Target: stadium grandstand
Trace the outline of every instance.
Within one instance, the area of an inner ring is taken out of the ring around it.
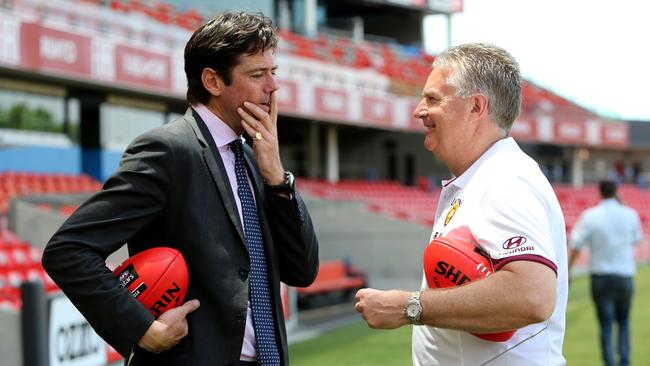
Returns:
[[[378,0],[254,0],[237,2],[237,9],[264,12],[279,26],[278,71],[279,134],[284,165],[298,177],[298,188],[304,193],[318,231],[322,260],[346,258],[367,275],[370,286],[414,288],[421,280],[421,256],[433,223],[440,181],[450,173],[423,148],[423,124],[411,116],[434,57],[422,49],[424,16],[462,11],[462,1]],[[49,295],[59,291],[40,266],[40,254],[47,240],[68,215],[115,170],[125,146],[138,134],[162,125],[186,111],[186,82],[183,67],[183,48],[193,30],[216,12],[232,8],[232,2],[217,0],[0,0],[0,321],[20,329],[21,283],[32,279],[42,282]],[[644,233],[650,233],[650,124],[606,119],[525,80],[522,112],[511,133],[525,151],[535,158],[554,186],[570,230],[583,210],[599,201],[594,182],[607,177],[621,182],[621,198],[640,214]],[[0,336],[3,365],[21,365],[20,332]],[[638,261],[650,260],[650,243],[647,238],[637,249]],[[120,357],[109,348],[104,357],[111,362]],[[116,264],[127,255],[123,251],[110,259]]]

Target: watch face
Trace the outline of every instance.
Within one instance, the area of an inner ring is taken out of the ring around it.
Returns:
[[[285,182],[290,185],[293,185],[294,183],[294,179],[295,179],[292,173],[290,172],[286,172],[286,178]]]
[[[410,318],[414,318],[415,317],[419,314],[420,310],[420,307],[416,304],[409,304],[407,307],[407,314]]]

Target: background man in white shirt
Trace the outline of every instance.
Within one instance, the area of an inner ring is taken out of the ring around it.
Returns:
[[[612,181],[602,181],[599,185],[602,200],[597,206],[587,209],[581,216],[571,233],[572,248],[569,263],[570,270],[584,245],[589,245],[590,257],[589,268],[591,275],[591,290],[600,326],[600,341],[603,360],[606,366],[616,366],[611,333],[614,321],[618,322],[618,347],[620,359],[619,366],[629,366],[630,350],[629,314],[633,293],[633,277],[635,272],[634,247],[642,238],[639,216],[635,211],[621,204],[616,196],[616,184]]]
[[[413,323],[413,365],[565,365],[562,352],[568,284],[565,226],[561,210],[552,188],[540,170],[536,162],[525,154],[508,134],[513,123],[520,113],[522,80],[517,62],[509,53],[498,47],[486,44],[469,44],[451,48],[437,57],[422,93],[422,99],[414,111],[414,116],[421,119],[426,128],[424,146],[450,169],[455,178],[443,182],[432,237],[448,237],[472,243],[482,249],[493,261],[496,272],[485,279],[454,288],[429,289],[425,278],[419,292],[362,289],[358,293],[356,307],[371,328],[394,328]],[[481,339],[469,333],[493,333],[517,328],[513,337],[505,342],[492,342]]]

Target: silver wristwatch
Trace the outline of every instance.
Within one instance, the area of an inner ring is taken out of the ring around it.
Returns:
[[[411,324],[416,325],[423,325],[421,318],[422,312],[422,308],[420,300],[421,291],[417,291],[412,293],[412,294],[404,309],[405,316]]]

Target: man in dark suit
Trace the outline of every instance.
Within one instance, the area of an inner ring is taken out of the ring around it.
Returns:
[[[67,220],[49,242],[43,254],[43,266],[98,333],[133,365],[288,365],[287,345],[280,293],[280,281],[292,286],[307,286],[315,279],[318,266],[318,246],[309,214],[293,183],[293,176],[283,168],[279,155],[276,123],[277,119],[275,50],[278,40],[270,20],[261,14],[223,13],[195,31],[185,47],[185,70],[188,80],[188,100],[191,105],[184,116],[171,123],[139,136],[126,150],[117,172],[107,180],[102,190],[87,201]],[[127,242],[131,255],[152,247],[165,246],[179,249],[187,262],[190,280],[185,304],[166,312],[156,319],[119,284],[105,264],[105,258]],[[241,141],[244,132],[253,137],[252,148]]]

